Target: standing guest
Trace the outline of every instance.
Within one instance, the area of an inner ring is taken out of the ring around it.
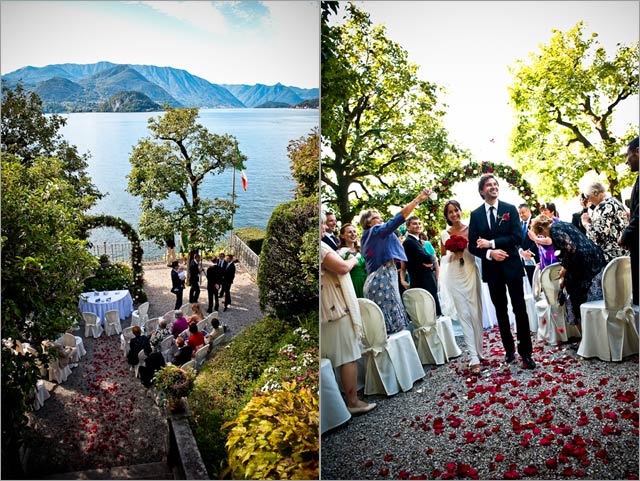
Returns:
[[[197,324],[193,323],[189,326],[189,332],[190,334],[188,339],[188,343],[192,348],[194,356],[199,347],[204,345],[205,341],[205,337],[203,333],[198,330]]]
[[[374,209],[365,210],[360,215],[360,224],[364,231],[361,239],[362,251],[366,259],[367,277],[363,291],[364,296],[377,304],[383,312],[388,333],[396,332],[408,327],[409,321],[400,296],[398,284],[398,273],[395,260],[403,261],[407,260],[403,247],[394,231],[400,226],[419,204],[431,194],[430,189],[423,189],[415,199],[405,206],[391,219],[384,224],[378,211]]]
[[[221,296],[224,292],[224,307],[223,311],[226,312],[231,302],[230,290],[235,278],[236,270],[235,262],[233,255],[229,254],[225,258],[226,266],[223,275],[223,280]]]
[[[435,262],[434,267],[436,280],[439,280],[440,270],[440,264],[436,255],[435,249],[432,244],[428,239],[427,235],[424,231],[420,233],[419,237],[423,245],[423,247],[426,253],[434,257]]]
[[[528,234],[532,217],[532,213],[530,207],[526,204],[521,204],[517,207],[522,225],[522,238],[519,253],[530,284],[531,286],[533,283],[533,276],[536,266],[539,262],[539,250],[536,243],[530,239]]]
[[[556,223],[559,219],[559,214],[556,208],[555,203],[549,202],[547,202],[542,204],[541,209],[541,213],[551,218],[556,220]]]
[[[515,206],[498,200],[499,188],[496,178],[491,174],[484,174],[480,178],[478,186],[480,195],[484,200],[483,204],[471,213],[469,229],[469,252],[482,259],[482,272],[483,280],[488,283],[491,299],[496,311],[506,362],[511,364],[515,359],[515,347],[508,315],[507,290],[508,289],[516,322],[518,345],[518,351],[525,369],[534,369],[536,365],[532,358],[532,346],[529,328],[529,323],[524,296],[522,278],[525,274],[518,252],[522,236],[522,231],[518,216],[518,212]]]
[[[172,237],[168,237],[165,241],[165,243],[167,250],[167,266],[171,267],[172,264],[175,259],[176,261],[176,255],[175,248],[176,246],[175,241],[173,236],[170,236]]]
[[[539,269],[541,270],[550,265],[558,262],[554,252],[555,250],[549,237],[534,234],[530,229],[528,235],[529,239],[537,245],[538,249]],[[557,211],[553,203],[543,203],[541,209],[542,214],[551,219],[554,223],[560,221],[557,215]]]
[[[161,352],[157,351],[158,352],[152,352],[145,360],[143,365],[139,367],[139,373],[141,381],[144,386],[148,388],[152,386],[154,378],[155,373],[161,369],[166,365],[164,357]]]
[[[176,260],[171,263],[172,270],[171,273],[172,287],[171,292],[176,295],[176,300],[174,310],[176,310],[180,308],[183,302],[183,298],[184,282],[180,275],[179,262]]]
[[[136,325],[132,327],[132,332],[134,336],[130,341],[130,347],[129,351],[127,355],[127,359],[129,364],[134,366],[138,364],[139,360],[138,356],[140,351],[144,350],[149,355],[152,351],[148,336],[142,335],[141,327]]]
[[[541,215],[535,218],[532,223],[532,229],[535,233],[552,239],[553,247],[559,251],[559,256],[562,266],[560,273],[560,287],[565,289],[567,293],[566,302],[567,322],[580,328],[580,305],[585,302],[602,299],[602,293],[601,280],[606,261],[601,249],[571,224],[564,222],[555,223],[546,216]]]
[[[365,413],[376,407],[375,403],[368,404],[357,397],[357,376],[358,366],[356,361],[361,357],[360,341],[362,337],[362,324],[358,302],[353,288],[353,284],[347,274],[359,263],[355,256],[344,261],[328,244],[321,242],[320,247],[321,268],[320,273],[320,306],[321,357],[329,359],[334,368],[340,371],[340,377],[347,407],[351,414],[358,414]],[[321,230],[321,237],[324,233],[325,219],[322,219]]]
[[[435,271],[436,256],[427,254],[419,237],[422,232],[423,227],[421,222],[417,216],[410,216],[406,221],[406,225],[408,234],[403,244],[403,248],[407,259],[406,266],[409,276],[409,283],[411,288],[421,288],[430,292],[434,299],[436,308],[436,315],[441,317],[442,313],[438,295],[438,286]]]
[[[326,217],[325,232],[321,240],[331,247],[336,252],[340,246],[340,242],[339,238],[334,235],[334,232],[337,224],[337,220],[335,214],[331,212],[327,212],[325,216]]]
[[[220,268],[224,270],[225,269],[227,264],[226,263],[225,259],[226,257],[224,252],[220,252],[218,256],[218,260],[217,263]]]
[[[639,267],[638,262],[638,256],[640,248],[638,229],[639,201],[638,182],[638,176],[632,189],[631,195],[629,224],[628,224],[618,240],[619,245],[630,251],[633,300],[634,305],[639,305],[638,278]],[[638,172],[639,168],[639,138],[637,137],[628,144],[626,163],[632,172]]]
[[[218,259],[214,257],[211,259],[212,265],[206,270],[208,298],[208,306],[207,313],[211,313],[219,310],[219,292],[222,285],[223,277],[223,268],[218,265]],[[214,304],[214,298],[215,300],[215,307]]]
[[[468,226],[462,223],[461,216],[462,212],[460,204],[455,200],[450,200],[445,203],[444,210],[445,219],[450,228],[442,232],[441,237],[442,241],[441,290],[443,297],[443,302],[450,302],[455,312],[455,318],[460,322],[470,358],[469,367],[472,374],[479,375],[483,358],[483,327],[482,288],[479,269],[474,257],[468,250],[468,240],[469,230]],[[458,245],[454,247],[456,241]]]
[[[200,290],[200,273],[202,270],[200,263],[200,255],[195,251],[189,264],[189,280],[190,284],[189,303],[197,303],[198,301]]]
[[[341,226],[339,238],[341,246],[337,253],[345,260],[354,257],[358,259],[358,262],[350,272],[350,276],[354,286],[355,293],[358,298],[364,297],[363,292],[364,284],[367,276],[364,258],[360,252],[360,246],[358,240],[357,230],[353,224],[348,223]]]
[[[185,342],[184,338],[178,336],[175,342],[178,349],[173,358],[173,364],[177,366],[181,366],[191,360],[193,353],[193,348]]]
[[[604,253],[606,262],[608,262],[617,257],[629,255],[628,251],[624,249],[618,244],[618,240],[627,225],[627,219],[626,212],[622,203],[613,197],[608,196],[605,186],[599,182],[594,182],[589,187],[586,194],[588,199],[595,207],[592,216],[587,212],[582,215],[582,221],[585,228],[587,237],[600,247]]]
[[[184,261],[185,256],[189,253],[189,235],[188,233],[184,231],[180,231],[179,234],[179,252],[181,256],[181,257]]]
[[[152,334],[150,339],[150,343],[152,348],[155,353],[161,351],[161,342],[168,336],[172,335],[172,331],[170,325],[169,327],[165,318],[161,318],[159,322],[159,327]]]
[[[188,328],[188,322],[181,310],[176,310],[174,314],[175,319],[171,328],[173,337],[178,337],[182,332]]]
[[[194,323],[198,323],[198,322],[203,320],[205,316],[204,315],[202,311],[202,308],[200,304],[196,302],[191,305],[191,309],[192,315],[189,317],[188,322],[189,324]]]
[[[579,230],[584,234],[586,234],[586,230],[582,223],[582,215],[589,212],[590,207],[592,207],[585,193],[581,193],[579,197],[579,201],[581,206],[581,211],[572,214],[572,224]]]

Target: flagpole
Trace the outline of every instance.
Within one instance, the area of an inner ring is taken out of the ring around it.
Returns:
[[[232,182],[232,204],[236,205],[235,204],[235,179],[236,169],[237,168],[233,167]],[[229,244],[231,240],[231,234],[233,230],[233,227],[234,215],[232,211],[231,218],[231,229],[229,235]]]

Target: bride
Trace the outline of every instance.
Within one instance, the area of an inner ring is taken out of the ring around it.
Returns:
[[[462,223],[461,217],[462,211],[459,203],[455,200],[448,200],[444,207],[444,215],[447,223],[450,227],[441,233],[441,251],[442,257],[440,271],[440,290],[443,312],[458,320],[461,324],[466,344],[470,354],[470,367],[472,374],[479,375],[481,369],[480,362],[483,358],[483,321],[482,284],[478,267],[474,256],[470,254],[467,247],[469,227]]]

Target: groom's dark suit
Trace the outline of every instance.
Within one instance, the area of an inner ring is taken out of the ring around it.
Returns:
[[[438,288],[434,268],[428,268],[422,264],[435,264],[435,257],[426,253],[423,246],[419,240],[412,235],[407,235],[403,245],[407,260],[406,264],[409,275],[410,285],[411,288],[421,288],[430,292],[434,298],[436,307],[436,313],[438,316],[442,314],[438,296]]]
[[[516,321],[519,354],[523,357],[531,357],[532,347],[529,329],[529,323],[523,291],[523,277],[525,273],[518,251],[518,247],[522,240],[522,226],[515,206],[498,200],[498,208],[496,216],[496,227],[492,230],[489,225],[485,203],[471,213],[469,232],[469,252],[482,259],[482,278],[488,285],[492,302],[495,308],[503,345],[507,355],[515,353],[515,349],[513,337],[511,333],[508,314],[507,287],[508,289]],[[503,250],[509,255],[504,261],[497,261],[487,258],[488,249],[481,249],[476,246],[478,238],[495,241],[495,249]],[[508,220],[503,219],[507,213]]]

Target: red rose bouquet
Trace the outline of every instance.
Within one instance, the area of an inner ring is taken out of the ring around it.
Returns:
[[[457,252],[462,251],[468,246],[468,241],[465,237],[457,235],[453,235],[448,239],[447,239],[444,246],[448,250],[452,252]]]

